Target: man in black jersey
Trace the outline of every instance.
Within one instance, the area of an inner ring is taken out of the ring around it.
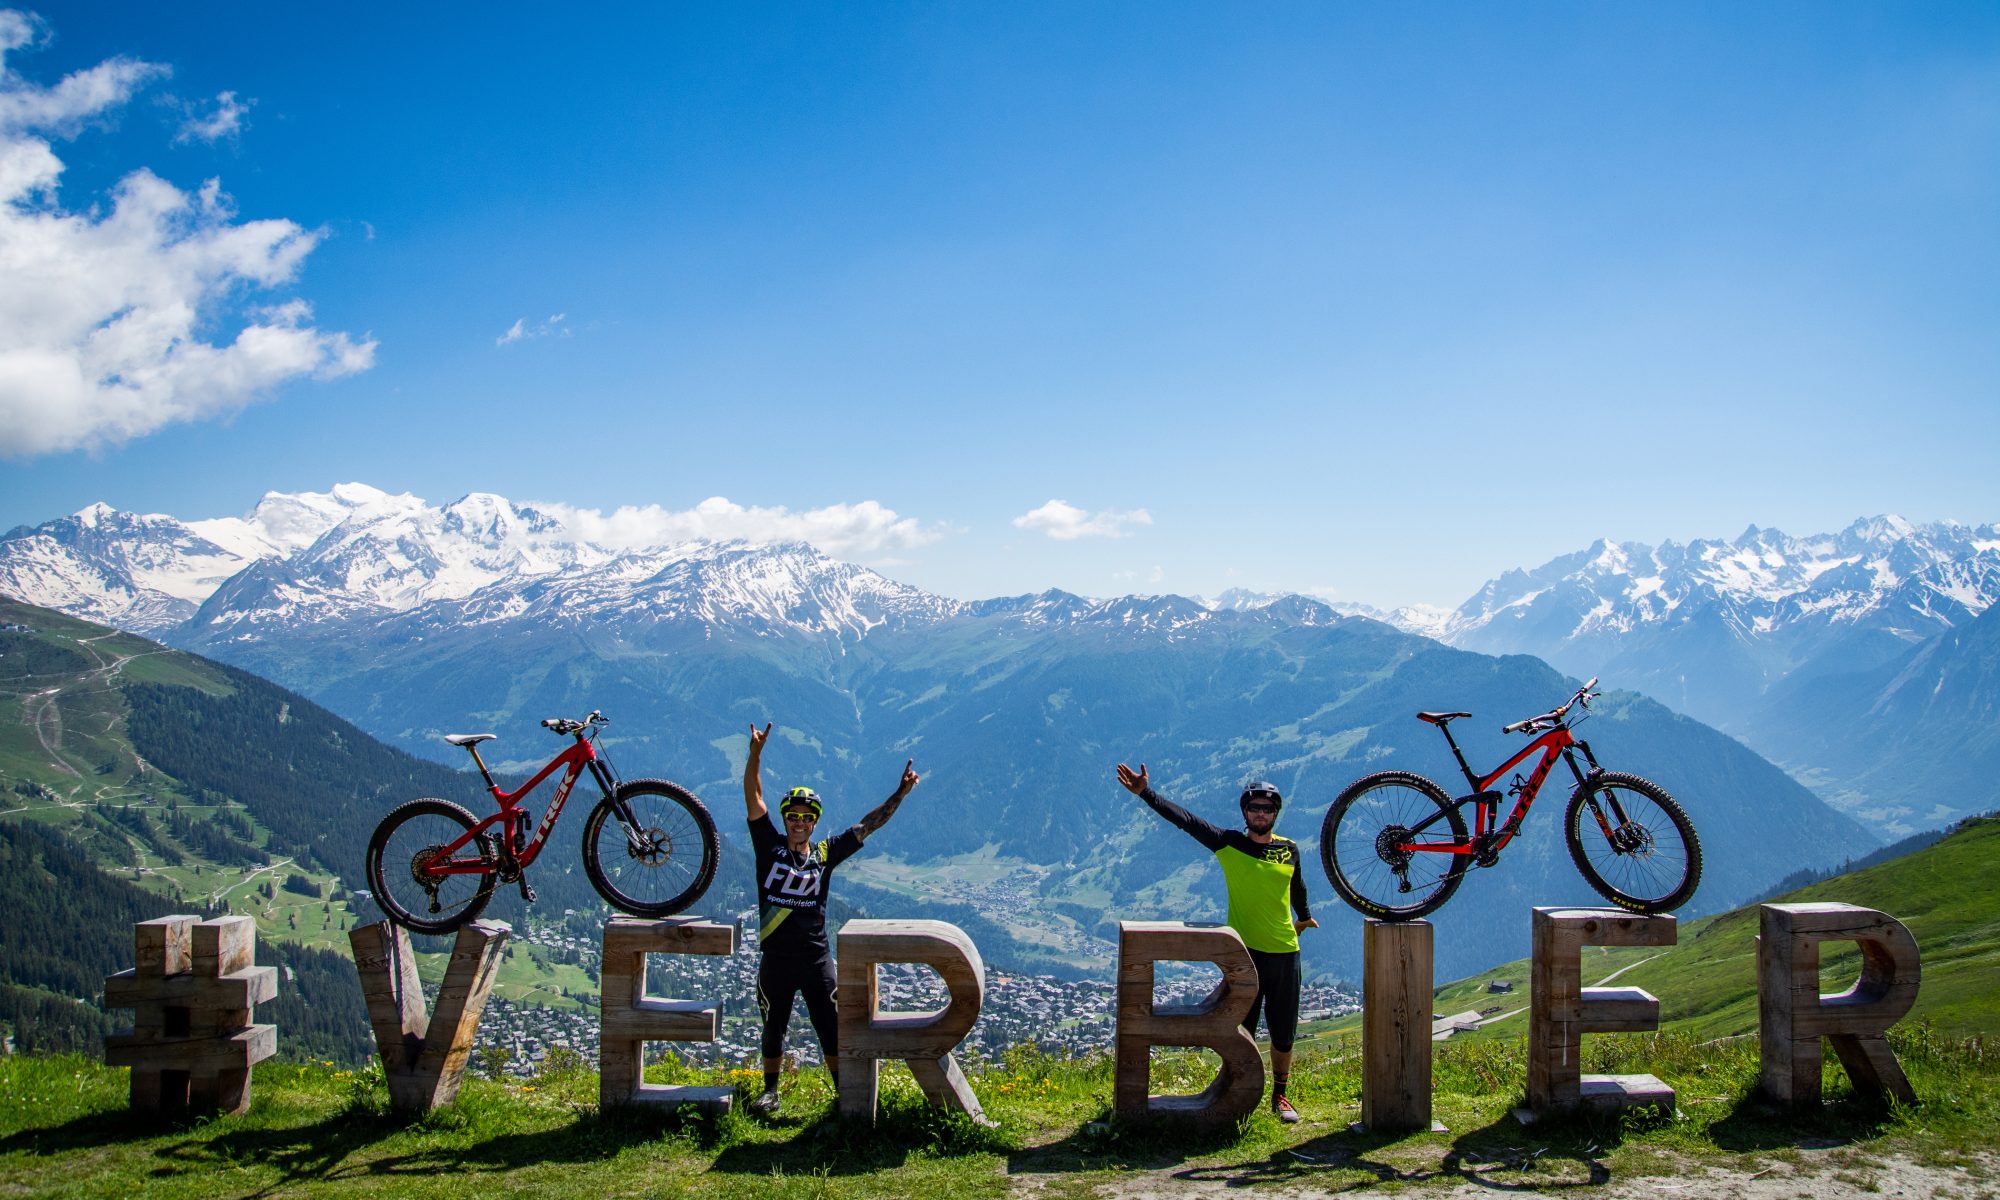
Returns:
[[[760,730],[751,726],[744,781],[747,816],[754,853],[759,902],[761,960],[758,979],[758,999],[764,1022],[761,1048],[765,1090],[747,1106],[754,1115],[771,1115],[779,1108],[777,1087],[781,1052],[795,997],[802,992],[829,1073],[837,1073],[836,967],[825,929],[826,900],[833,868],[860,849],[865,838],[886,823],[920,779],[910,759],[894,794],[838,836],[815,843],[811,839],[822,811],[821,799],[810,788],[792,788],[779,804],[785,832],[774,828],[763,798],[760,757],[772,725]]]
[[[1215,855],[1224,872],[1228,898],[1228,924],[1241,936],[1257,970],[1260,988],[1245,1019],[1244,1028],[1254,1036],[1261,1009],[1271,1039],[1272,1109],[1287,1124],[1301,1119],[1286,1095],[1300,1005],[1299,932],[1319,925],[1310,915],[1304,883],[1303,861],[1296,843],[1272,833],[1283,799],[1274,785],[1260,781],[1246,786],[1238,801],[1245,827],[1242,831],[1221,829],[1152,791],[1144,764],[1135,773],[1122,763],[1117,766],[1118,781],[1161,816],[1187,833]]]

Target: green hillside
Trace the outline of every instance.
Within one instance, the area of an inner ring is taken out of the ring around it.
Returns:
[[[93,1006],[104,975],[130,962],[132,922],[172,912],[249,914],[259,924],[260,962],[280,966],[289,984],[259,1016],[280,1023],[285,1054],[359,1062],[374,1050],[347,946],[347,930],[380,915],[356,895],[364,841],[380,816],[401,799],[434,794],[485,807],[469,776],[386,747],[312,703],[243,672],[50,611],[0,599],[0,862],[6,866],[0,923],[0,1026],[23,1047],[90,1049],[117,1020]],[[596,985],[582,969],[524,946],[507,957],[497,991],[503,997],[572,1007]],[[556,856],[553,868],[536,873],[545,916],[598,907],[594,891]],[[496,898],[492,915],[521,924],[521,903],[509,889]]]
[[[2000,877],[2000,816],[1967,818],[1933,844],[1896,859],[1821,881],[1775,898],[1774,903],[1839,902],[1877,909],[1900,919],[1911,929],[1922,953],[1922,986],[1910,1019],[1926,1020],[1948,1037],[1967,1037],[2000,1033]],[[1755,960],[1759,910],[1753,905],[1682,925],[1678,944],[1670,948],[1591,948],[1585,952],[1585,984],[1595,984],[1615,974],[1617,985],[1642,987],[1661,1000],[1663,1029],[1709,1040],[1755,1033],[1758,1025]],[[1530,980],[1528,960],[1519,960],[1447,985],[1436,992],[1435,1011],[1441,1017],[1471,1011],[1487,1016],[1487,1024],[1453,1038],[1514,1038],[1526,1035]],[[1842,991],[1859,973],[1859,954],[1851,946],[1829,943],[1822,961],[1822,992]],[[1314,1032],[1350,1032],[1359,1022],[1351,1018]],[[1438,920],[1469,919],[1478,914],[1446,908]],[[1489,989],[1495,981],[1511,986],[1501,993]]]

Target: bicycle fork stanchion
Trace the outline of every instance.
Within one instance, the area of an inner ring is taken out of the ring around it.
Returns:
[[[1364,924],[1364,996],[1362,1038],[1363,1070],[1360,1119],[1351,1129],[1383,1134],[1421,1131],[1446,1132],[1432,1117],[1433,959],[1434,928],[1428,921],[1388,922],[1370,918]]]
[[[459,928],[433,1011],[427,1011],[408,931],[386,920],[349,931],[350,943],[384,1070],[392,1108],[403,1115],[420,1114],[451,1103],[457,1095],[511,929],[505,922],[477,920]]]
[[[643,1045],[649,1041],[712,1042],[717,1038],[720,1004],[714,1001],[665,999],[647,994],[645,963],[648,953],[671,953],[727,956],[734,952],[734,927],[694,918],[642,919],[616,916],[605,925],[602,942],[600,1044],[600,1109],[636,1104],[670,1107],[690,1105],[724,1113],[731,1108],[736,1090],[730,1087],[648,1085],[643,1078]]]
[[[1657,1031],[1659,1024],[1659,1001],[1636,987],[1582,987],[1581,951],[1584,946],[1671,946],[1677,942],[1677,921],[1672,916],[1640,916],[1618,910],[1539,908],[1533,910],[1531,1014],[1527,1105],[1514,1113],[1522,1123],[1580,1109],[1611,1113],[1634,1107],[1657,1107],[1672,1115],[1677,1104],[1674,1090],[1652,1075],[1583,1075],[1580,1064],[1581,1037],[1584,1033]]]

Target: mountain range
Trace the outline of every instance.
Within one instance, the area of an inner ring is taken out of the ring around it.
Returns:
[[[933,595],[799,545],[707,542],[616,549],[575,538],[553,516],[482,494],[442,506],[349,484],[324,494],[268,496],[244,519],[188,524],[97,509],[0,538],[0,589],[159,636],[294,688],[392,744],[461,767],[438,733],[493,729],[488,758],[503,773],[530,769],[555,749],[533,721],[600,708],[615,718],[606,746],[629,775],[669,775],[707,795],[740,858],[740,822],[731,818],[749,724],[771,719],[780,727],[765,762],[775,784],[808,783],[830,797],[828,826],[852,819],[892,787],[905,757],[917,758],[925,787],[847,868],[849,897],[931,894],[968,902],[1018,941],[1019,961],[1103,962],[1119,916],[1220,914],[1220,876],[1193,844],[1146,813],[1110,779],[1115,761],[1147,761],[1161,790],[1226,823],[1245,777],[1273,778],[1290,798],[1282,829],[1312,848],[1320,814],[1349,779],[1391,765],[1426,771],[1457,792],[1442,741],[1409,715],[1422,708],[1469,708],[1480,718],[1458,728],[1475,763],[1497,762],[1509,749],[1497,726],[1560,703],[1575,683],[1534,659],[1470,653],[1298,596],[1208,604],[1174,595],[1091,600],[1059,592],[968,602]],[[1732,904],[1801,866],[1831,865],[1877,840],[1735,741],[1629,692],[1609,698],[1585,732],[1609,766],[1654,776],[1690,805],[1709,851],[1701,907]],[[1478,873],[1439,921],[1439,970],[1468,970],[1523,949],[1478,921],[1491,907],[1589,901],[1556,836],[1561,799],[1552,797],[1495,870]],[[1357,948],[1334,934],[1307,944],[1308,966],[1351,975]],[[1314,870],[1321,915],[1339,909]],[[232,554],[244,564],[202,596]]]
[[[2000,701],[2000,679],[1993,674],[1989,611],[2000,594],[2000,528],[1944,522],[1918,525],[1889,516],[1860,520],[1838,533],[1800,537],[1752,527],[1735,539],[1653,545],[1608,541],[1489,582],[1454,612],[1401,622],[1452,645],[1487,653],[1535,655],[1568,672],[1616,680],[1742,739],[1818,790],[1828,800],[1886,833],[1902,834],[1992,806],[2000,757],[1992,717]]]

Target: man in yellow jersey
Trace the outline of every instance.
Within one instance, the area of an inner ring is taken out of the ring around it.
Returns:
[[[824,927],[827,896],[833,869],[861,848],[864,839],[885,824],[920,779],[910,759],[895,792],[853,826],[830,839],[812,841],[823,802],[811,788],[793,787],[779,803],[785,831],[775,829],[762,796],[761,756],[772,726],[751,727],[743,784],[748,822],[755,858],[760,917],[758,999],[764,1022],[761,1047],[764,1091],[747,1105],[753,1115],[768,1116],[777,1112],[780,1055],[796,996],[803,995],[829,1073],[838,1073],[836,966]]]
[[[1247,786],[1238,800],[1246,829],[1225,831],[1152,792],[1144,763],[1136,773],[1123,763],[1117,765],[1118,781],[1158,813],[1214,853],[1224,872],[1228,895],[1228,923],[1241,937],[1258,971],[1259,989],[1243,1025],[1254,1037],[1261,1008],[1271,1040],[1272,1110],[1286,1124],[1301,1119],[1286,1095],[1300,1005],[1299,932],[1319,925],[1310,915],[1299,848],[1295,842],[1272,835],[1283,798],[1273,784],[1260,781]]]

